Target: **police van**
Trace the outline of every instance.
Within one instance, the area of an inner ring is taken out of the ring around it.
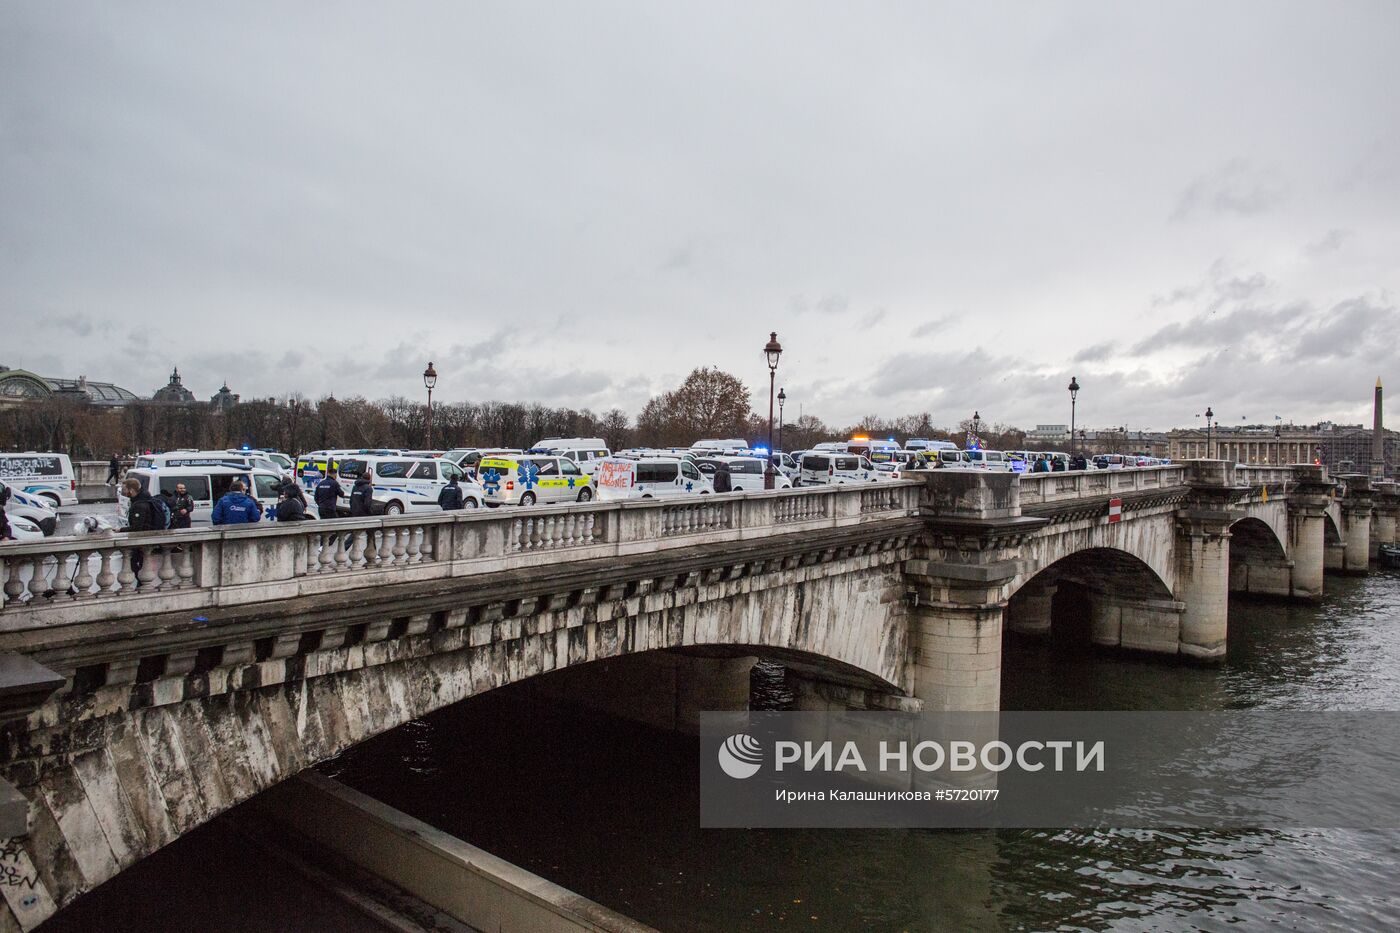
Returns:
[[[826,485],[839,485],[879,481],[880,474],[868,460],[858,455],[834,451],[821,450],[804,453],[799,462],[799,486]]]
[[[571,457],[534,454],[512,454],[481,459],[477,468],[477,481],[481,488],[485,504],[492,506],[518,504],[523,506],[567,502],[588,502],[595,496],[591,478]]]
[[[691,460],[678,457],[646,456],[635,458],[612,457],[599,461],[593,477],[599,501],[639,498],[662,498],[709,494],[713,492],[711,484]]]
[[[592,474],[596,470],[598,462],[610,456],[610,451],[605,441],[598,437],[588,438],[576,437],[574,438],[548,438],[538,441],[528,452],[532,454],[543,454],[567,457],[575,462],[584,473]]]
[[[1010,462],[1002,452],[982,449],[964,451],[969,462],[975,468],[996,472],[1010,472],[1012,468]]]
[[[49,452],[0,453],[0,481],[12,489],[39,496],[58,507],[77,504],[76,479],[69,455]]]
[[[720,463],[728,464],[732,492],[762,491],[765,487],[764,477],[767,464],[765,458],[744,456],[709,456],[697,459],[696,466],[713,484],[713,477]],[[794,482],[781,472],[775,471],[773,488],[782,489],[792,488]]]
[[[142,489],[154,496],[175,494],[177,486],[183,484],[194,503],[191,519],[192,523],[208,523],[217,500],[227,493],[235,480],[241,480],[248,495],[256,499],[264,509],[264,520],[268,520],[270,510],[275,510],[283,477],[280,470],[259,466],[247,466],[210,456],[176,456],[162,455],[159,465],[139,466],[127,471],[126,478],[139,480]],[[130,500],[120,486],[118,492],[118,522],[121,527],[126,527]]]
[[[260,451],[178,449],[160,453],[139,455],[135,461],[135,468],[162,468],[170,466],[205,465],[219,465],[237,468],[271,470],[279,475],[283,472],[280,465]]]
[[[8,489],[9,499],[3,506],[8,520],[13,523],[17,518],[23,518],[38,528],[43,536],[50,536],[56,533],[58,522],[57,507],[53,505],[51,499],[28,493],[0,482],[0,489]],[[0,491],[0,499],[4,499],[4,493]]]
[[[437,499],[443,487],[455,476],[462,491],[464,509],[480,508],[485,502],[481,487],[469,479],[459,466],[442,458],[414,458],[398,454],[382,455],[346,455],[338,460],[339,480],[347,500],[355,480],[367,469],[372,471],[374,511],[389,515],[428,511],[433,512],[442,511]]]

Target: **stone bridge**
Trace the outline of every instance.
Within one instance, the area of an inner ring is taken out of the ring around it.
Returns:
[[[752,657],[774,657],[793,671],[802,708],[997,709],[1003,625],[1041,634],[1062,623],[1064,594],[1074,591],[1090,611],[1092,640],[1101,645],[1209,659],[1223,655],[1230,589],[1290,598],[1317,598],[1325,569],[1363,571],[1373,540],[1394,540],[1398,496],[1357,476],[1331,480],[1319,468],[1241,469],[1215,460],[1156,469],[1022,476],[950,470],[868,487],[811,488],[672,501],[641,501],[67,539],[0,548],[0,696],[8,723],[0,734],[0,767],[11,795],[0,803],[1,929],[30,929],[64,904],[235,804],[378,733],[473,695],[525,680],[567,694],[570,678],[589,678],[587,694],[641,710],[658,724],[690,729],[698,710],[743,707]],[[137,546],[146,554],[140,575],[132,575],[123,556]]]

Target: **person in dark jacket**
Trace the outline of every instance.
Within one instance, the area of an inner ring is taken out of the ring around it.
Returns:
[[[0,483],[0,541],[9,540],[13,538],[13,534],[7,517],[5,511],[5,507],[10,498],[10,490],[6,484]]]
[[[320,519],[332,519],[338,517],[337,505],[340,498],[344,496],[344,490],[338,482],[335,467],[328,464],[325,475],[316,485],[313,492],[313,497],[315,501]]]
[[[108,485],[115,485],[119,479],[120,465],[115,453],[109,460],[109,473],[105,482]]]
[[[717,493],[724,493],[732,491],[731,472],[727,463],[728,462],[720,461],[717,466],[712,478],[714,491]]]
[[[284,488],[281,492],[275,512],[275,521],[280,522],[294,522],[308,519],[302,499],[290,491]]]
[[[373,499],[373,471],[367,467],[355,480],[350,496],[350,517],[366,517],[372,515]]]
[[[171,529],[187,529],[191,527],[192,514],[195,507],[194,501],[188,493],[184,483],[177,483],[174,494],[170,498],[169,505],[171,512]]]
[[[292,472],[284,472],[282,476],[282,480],[278,487],[279,497],[282,493],[286,493],[299,501],[304,509],[308,505],[303,491],[301,487],[295,480]]]
[[[131,532],[142,532],[159,530],[155,506],[148,491],[142,488],[140,481],[134,478],[128,478],[123,484],[123,491],[129,499],[127,518],[127,530]],[[132,573],[139,573],[144,564],[144,549],[137,547],[132,547],[127,555]],[[140,587],[139,579],[135,586]]]
[[[230,485],[230,491],[220,498],[214,507],[211,519],[214,525],[231,525],[260,522],[262,515],[262,508],[258,501],[246,494],[244,483],[240,480],[234,480]]]
[[[448,484],[442,488],[439,494],[438,501],[439,506],[445,511],[460,510],[464,508],[464,498],[458,482],[458,478],[454,475],[449,480]]]

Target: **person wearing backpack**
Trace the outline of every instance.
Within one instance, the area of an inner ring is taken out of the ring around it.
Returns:
[[[123,484],[123,490],[129,501],[127,517],[127,531],[136,533],[164,530],[165,526],[164,512],[158,513],[156,502],[136,478],[127,478]],[[139,547],[132,547],[128,553],[128,561],[132,573],[139,573],[144,564],[144,550]],[[135,586],[140,587],[139,579]]]
[[[338,500],[344,496],[344,491],[337,479],[336,467],[328,462],[324,477],[314,487],[313,497],[321,519],[333,519],[338,517]]]
[[[355,480],[350,497],[350,517],[366,517],[373,514],[373,472],[367,466]]]
[[[256,500],[246,494],[244,483],[240,480],[234,480],[230,485],[230,489],[215,505],[211,518],[213,525],[231,525],[260,522],[262,515],[262,507]]]
[[[439,493],[438,502],[441,509],[445,511],[461,510],[464,506],[463,495],[459,485],[457,476],[453,475]]]

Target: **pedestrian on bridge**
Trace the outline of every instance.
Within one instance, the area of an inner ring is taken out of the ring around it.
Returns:
[[[214,508],[211,519],[214,525],[227,525],[247,524],[259,522],[262,517],[262,507],[257,500],[246,494],[243,480],[234,480],[230,485],[229,492],[219,499]]]
[[[165,529],[163,518],[158,517],[155,504],[149,493],[136,478],[127,478],[123,484],[123,491],[128,498],[127,528],[128,532],[142,532]],[[138,574],[144,564],[144,550],[139,547],[132,547],[128,553],[129,567],[133,574]],[[140,587],[139,578],[136,582],[136,588]]]
[[[188,493],[186,485],[182,483],[177,483],[175,491],[169,502],[169,506],[171,513],[171,529],[187,529],[191,527],[192,514],[195,507],[193,499]]]
[[[457,476],[453,475],[446,486],[439,492],[438,505],[445,511],[463,510],[464,504],[463,495],[459,485]]]
[[[315,486],[313,494],[320,519],[333,519],[338,517],[338,500],[345,495],[342,486],[338,483],[336,466],[328,462],[324,477]]]
[[[368,517],[372,515],[373,495],[373,472],[367,465],[354,482],[350,496],[350,517]]]
[[[115,485],[119,478],[120,466],[119,461],[115,453],[109,458],[109,472],[104,484],[109,485]]]
[[[722,460],[718,463],[712,479],[713,487],[715,493],[726,493],[732,491],[732,487],[731,472],[728,463]]]

